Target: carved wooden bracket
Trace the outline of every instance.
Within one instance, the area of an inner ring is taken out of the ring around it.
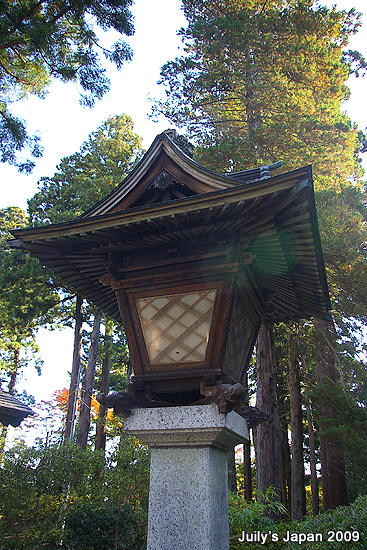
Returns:
[[[110,286],[113,280],[106,272],[106,274],[102,276],[99,280],[103,286]]]
[[[204,398],[192,404],[195,405],[201,405],[214,403],[218,405],[219,411],[223,413],[228,413],[234,410],[245,418],[249,429],[254,428],[261,422],[268,420],[270,418],[270,414],[262,412],[256,407],[251,407],[244,404],[245,392],[244,387],[238,383],[233,385],[222,384],[215,386],[205,387],[204,394]],[[133,408],[153,408],[174,406],[170,403],[167,403],[161,400],[136,399],[130,392],[122,391],[106,396],[103,394],[98,394],[96,398],[99,403],[103,404],[108,408],[113,408],[116,415],[125,418],[129,417]]]
[[[202,404],[215,403],[218,405],[220,412],[227,413],[233,410],[245,418],[249,429],[254,428],[260,423],[270,419],[270,414],[262,411],[256,407],[252,407],[244,403],[245,395],[245,389],[241,384],[237,383],[233,385],[223,384],[215,386],[202,388],[202,392],[205,396],[205,399],[201,401]]]
[[[167,403],[158,401],[152,401],[144,399],[137,399],[130,393],[126,391],[120,391],[106,396],[102,393],[97,395],[96,398],[98,402],[104,405],[108,408],[113,408],[115,415],[121,417],[126,418],[131,415],[131,410],[135,408],[153,408],[165,406],[168,406]]]

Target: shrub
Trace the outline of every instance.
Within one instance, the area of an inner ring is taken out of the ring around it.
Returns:
[[[322,533],[323,537],[322,548],[326,550],[343,550],[348,547],[354,550],[362,549],[366,549],[367,533],[367,496],[361,496],[356,499],[354,503],[349,506],[344,506],[326,512],[319,515],[315,518],[304,521],[297,525],[296,532],[308,534]],[[320,548],[320,543],[309,541],[306,548],[313,549]],[[289,543],[287,547],[290,550],[295,550],[301,546],[297,543]],[[358,533],[359,540],[353,540],[352,533]]]
[[[256,497],[255,501],[246,501],[243,497],[230,493],[229,496],[229,518],[231,530],[241,532],[245,526],[248,531],[267,529],[275,524],[275,517],[287,512],[286,508],[276,498],[276,493],[274,489],[269,487],[266,492],[256,491]]]
[[[310,550],[343,550],[347,548],[355,550],[362,550],[366,548],[367,532],[367,496],[362,496],[357,498],[355,502],[349,506],[340,507],[334,510],[325,512],[312,519],[306,519],[300,522],[285,522],[275,523],[269,527],[253,520],[242,524],[242,529],[251,536],[256,532],[257,540],[246,542],[238,542],[240,534],[232,535],[230,545],[230,550],[258,550],[262,549],[273,550],[294,550],[306,547]],[[297,540],[288,542],[282,540],[289,537],[286,532],[296,533]],[[268,534],[265,542],[258,541],[259,533]],[[316,538],[316,534],[321,534],[322,542]],[[272,540],[272,536],[277,540]]]
[[[124,504],[120,508],[106,504],[102,505],[98,505],[91,503],[84,503],[68,513],[66,517],[64,538],[64,542],[70,550],[115,550],[139,550],[143,547],[145,539],[141,523],[139,516],[135,513],[130,505]],[[116,534],[117,536],[117,546],[116,543]]]
[[[119,549],[134,550],[141,547],[139,541],[146,533],[145,519],[147,512],[149,481],[149,452],[132,437],[122,437],[120,444],[106,460],[102,452],[94,452],[89,448],[84,452],[76,445],[57,444],[28,447],[24,444],[15,445],[12,449],[4,454],[4,461],[0,471],[0,550],[43,550],[56,548],[63,539],[64,518],[68,517],[68,533],[73,541],[78,531],[83,531],[83,544],[76,545],[74,549],[83,550],[94,546],[86,546],[87,539],[96,540],[96,534],[102,538],[97,550],[101,550],[107,536],[106,548],[115,548],[115,538],[118,510],[121,502],[118,533]],[[109,544],[112,536],[114,545]]]

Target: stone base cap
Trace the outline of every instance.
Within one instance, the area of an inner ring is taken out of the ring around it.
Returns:
[[[237,413],[233,411],[229,413],[220,413],[216,404],[201,405],[140,409],[133,409],[131,416],[124,421],[124,429],[134,435],[142,442],[152,447],[201,446],[219,448],[226,451],[249,439],[246,420]]]

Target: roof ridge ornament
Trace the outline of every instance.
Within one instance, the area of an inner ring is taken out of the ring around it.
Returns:
[[[236,172],[228,173],[227,176],[234,179],[239,182],[244,183],[250,183],[270,178],[271,174],[270,172],[279,168],[282,166],[282,161],[280,160],[272,164],[261,166],[257,168],[240,171]]]
[[[163,133],[167,135],[171,141],[181,149],[181,151],[185,153],[188,157],[193,158],[193,153],[194,147],[185,136],[178,133],[177,130],[173,129],[168,129],[163,132]]]

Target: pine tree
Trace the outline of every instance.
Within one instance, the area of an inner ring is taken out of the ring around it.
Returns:
[[[62,159],[53,177],[41,179],[38,184],[40,190],[27,202],[31,223],[37,225],[67,221],[81,215],[119,184],[142,155],[141,139],[133,130],[133,123],[130,117],[123,114],[109,117],[96,131],[91,133],[88,139],[75,154]],[[74,354],[66,422],[65,439],[72,439],[75,419],[76,402],[81,371],[81,324],[82,299],[78,296],[76,315],[76,328],[74,342]],[[93,347],[90,351],[90,361],[88,362],[86,386],[82,401],[81,414],[82,421],[79,427],[77,436],[80,446],[85,449],[90,425],[90,402],[97,356],[99,335],[99,322],[98,324],[98,335],[94,339]],[[100,312],[95,312],[94,319],[100,319]]]
[[[196,138],[198,160],[212,169],[225,171],[249,168],[281,159],[285,170],[312,163],[318,182],[323,177],[323,187],[330,181],[330,168],[341,178],[360,173],[354,153],[358,146],[358,132],[340,109],[341,102],[349,97],[345,83],[351,71],[359,69],[355,64],[357,53],[343,51],[349,36],[357,31],[361,17],[352,10],[347,13],[318,6],[311,0],[299,1],[286,1],[208,0],[183,1],[189,28],[181,31],[187,55],[163,65],[160,82],[166,86],[167,101],[156,102],[155,109],[165,114],[172,122],[187,127],[190,138]]]
[[[60,298],[47,269],[41,266],[38,260],[19,250],[9,249],[8,240],[12,237],[10,231],[27,226],[27,216],[19,207],[8,207],[0,211],[0,362],[0,383],[7,383],[7,388],[10,393],[15,393],[17,377],[23,369],[32,361],[40,374],[41,362],[37,354],[39,350],[36,341],[36,334],[39,327],[48,325],[53,323],[59,312]],[[2,444],[5,443],[6,430],[2,432]]]
[[[70,220],[80,215],[115,188],[130,171],[142,154],[141,139],[133,130],[133,123],[131,118],[123,114],[109,117],[96,131],[91,133],[87,141],[83,143],[79,151],[70,156],[63,158],[57,168],[57,172],[51,177],[42,177],[38,183],[39,190],[28,202],[28,210],[32,225],[39,225],[49,223],[58,223]]]
[[[364,281],[366,277],[366,195],[361,179],[363,175],[358,154],[365,149],[365,137],[343,112],[342,104],[350,96],[346,81],[351,73],[360,74],[366,67],[366,62],[358,52],[347,51],[348,38],[360,27],[360,16],[353,8],[348,12],[325,8],[312,0],[183,0],[183,7],[188,23],[187,29],[181,29],[186,55],[164,64],[161,71],[161,83],[166,87],[166,99],[155,103],[155,111],[166,115],[171,122],[187,129],[188,136],[196,145],[195,160],[216,171],[229,172],[269,164],[281,159],[284,172],[312,163],[314,176],[321,235],[324,246],[326,267],[339,338],[352,343],[353,338],[346,328],[356,320],[365,327],[367,323]],[[273,408],[276,399],[273,395],[265,406],[268,411]],[[268,475],[266,467],[256,473],[264,478]],[[343,497],[332,505],[345,503]],[[352,356],[357,360],[357,346]],[[265,342],[259,341],[260,351]]]
[[[124,40],[118,40],[108,49],[101,42],[97,32],[98,28],[105,30],[112,29],[123,35],[131,36],[134,30],[130,8],[132,0],[106,0],[102,2],[83,0],[76,2],[41,0],[35,2],[31,0],[6,0],[1,3],[0,19],[0,161],[16,165],[20,171],[30,172],[35,164],[31,157],[36,158],[42,155],[38,136],[29,136],[24,122],[11,113],[11,104],[16,100],[21,100],[30,95],[44,97],[53,78],[58,78],[64,82],[77,81],[84,93],[81,97],[82,104],[91,106],[109,90],[109,80],[101,63],[101,55],[115,64],[119,68],[132,57],[132,50]],[[25,150],[31,159],[22,160],[20,153]]]

